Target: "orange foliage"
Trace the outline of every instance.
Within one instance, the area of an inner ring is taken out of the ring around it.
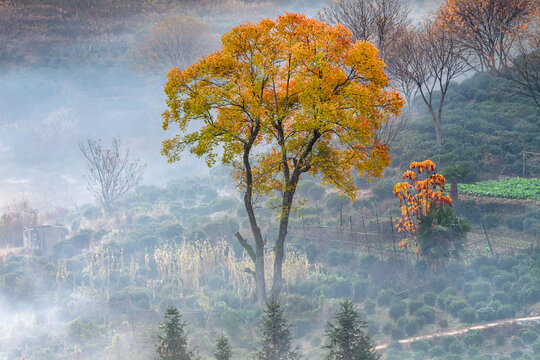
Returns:
[[[399,197],[401,210],[401,216],[396,219],[396,228],[398,232],[409,233],[414,239],[418,228],[418,222],[420,217],[428,214],[433,206],[438,206],[451,205],[452,201],[449,195],[444,195],[445,188],[445,179],[442,175],[435,173],[435,164],[430,160],[426,160],[422,162],[412,162],[410,166],[411,170],[407,170],[402,177],[406,182],[397,183],[393,189],[394,196]],[[406,247],[410,245],[408,237],[400,242],[400,247]],[[415,239],[413,247],[417,252],[418,248]],[[423,181],[419,179],[425,177]]]
[[[181,134],[163,142],[162,152],[171,161],[178,161],[181,152],[186,150],[206,159],[209,166],[221,157],[223,163],[237,165],[237,178],[241,183],[247,169],[241,163],[243,154],[259,147],[257,155],[250,158],[252,166],[254,193],[262,193],[290,190],[295,187],[300,174],[308,172],[321,177],[323,182],[334,186],[343,193],[353,197],[356,189],[353,180],[354,172],[369,177],[380,177],[390,160],[388,147],[376,140],[376,131],[390,118],[399,114],[404,103],[398,92],[388,86],[388,79],[384,72],[384,64],[377,55],[377,48],[366,42],[354,41],[350,31],[341,25],[331,26],[301,14],[289,13],[275,20],[265,19],[256,24],[248,22],[234,28],[222,37],[222,48],[183,70],[171,69],[165,89],[168,109],[163,115],[165,130],[176,122]],[[202,126],[196,131],[188,134],[188,123],[197,121]]]

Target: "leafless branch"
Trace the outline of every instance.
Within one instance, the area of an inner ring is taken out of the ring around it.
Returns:
[[[87,182],[88,190],[94,195],[96,199],[105,210],[110,210],[112,203],[122,195],[136,186],[142,179],[143,174],[146,164],[140,164],[139,160],[130,161],[129,156],[129,149],[124,152],[121,151],[121,142],[119,138],[112,139],[112,149],[107,149],[102,147],[100,141],[88,140],[86,144],[79,144],[80,149],[86,161],[88,172],[85,176]]]

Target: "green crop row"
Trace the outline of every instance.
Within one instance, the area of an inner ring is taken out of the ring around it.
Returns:
[[[540,179],[536,178],[524,178],[516,177],[496,181],[494,180],[479,182],[475,184],[459,184],[458,187],[460,193],[479,196],[488,196],[506,198],[535,200],[540,201]]]

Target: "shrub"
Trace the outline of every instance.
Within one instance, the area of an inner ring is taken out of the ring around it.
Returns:
[[[524,300],[528,303],[534,303],[540,301],[540,283],[536,282],[524,289]]]
[[[398,327],[394,327],[392,330],[390,336],[391,334],[392,339],[397,340],[404,337],[404,332],[402,328]]]
[[[458,312],[458,316],[461,321],[467,323],[472,323],[476,321],[476,311],[473,309],[469,307],[470,308],[464,308]]]
[[[540,354],[540,341],[536,341],[532,346],[532,349],[534,353],[539,354]]]
[[[359,301],[363,301],[368,296],[370,283],[368,280],[364,279],[358,279],[353,282],[354,296],[354,301],[359,302]]]
[[[523,354],[523,351],[516,349],[511,352],[510,355],[512,359],[518,359],[522,358]]]
[[[499,319],[510,318],[514,316],[516,311],[515,312],[515,308],[512,305],[506,304],[498,307],[497,312],[497,318]]]
[[[415,318],[408,318],[406,322],[405,323],[403,328],[408,336],[412,336],[416,334],[421,327],[421,325],[417,319]]]
[[[427,352],[432,345],[432,342],[428,340],[414,340],[416,341],[412,341],[410,344],[411,349],[416,352]]]
[[[375,312],[376,307],[376,303],[370,299],[366,299],[364,302],[363,308],[365,313],[367,314],[371,314]]]
[[[151,291],[149,289],[142,287],[136,288],[126,288],[110,296],[110,301],[111,305],[121,307],[129,302],[133,305],[139,308],[144,309],[150,309],[150,302],[152,295]]]
[[[288,313],[297,315],[314,310],[317,307],[309,300],[313,299],[308,297],[294,294],[291,294],[284,298],[284,302],[286,306],[286,309]]]
[[[538,337],[538,335],[532,329],[528,328],[523,328],[519,330],[518,335],[523,341],[523,342],[527,344],[531,344],[535,342]]]
[[[467,302],[473,306],[475,306],[479,303],[483,302],[487,302],[489,299],[489,293],[488,293],[481,291],[474,291],[466,295]]]
[[[88,246],[90,242],[93,238],[94,233],[92,230],[84,229],[73,235],[69,241],[75,246],[75,247],[80,248]]]
[[[396,182],[392,179],[387,178],[383,179],[374,181],[374,186],[372,189],[372,191],[375,197],[379,200],[383,200],[383,199],[391,197],[395,183]]]
[[[480,266],[479,271],[480,276],[490,279],[492,277],[496,270],[495,266],[487,265],[483,265],[485,266]]]
[[[506,223],[507,227],[512,230],[520,232],[524,230],[523,223],[523,218],[520,214],[519,216],[512,216],[507,218]]]
[[[515,348],[523,348],[524,346],[524,345],[522,341],[519,337],[514,337],[511,342],[512,346]]]
[[[437,303],[440,308],[444,310],[448,308],[449,304],[454,300],[456,299],[455,294],[456,293],[454,288],[446,288],[440,295],[437,300]]]
[[[492,214],[485,214],[483,217],[483,224],[484,224],[486,228],[493,228],[499,225],[500,224],[500,220],[498,215]]]
[[[431,292],[426,292],[423,296],[423,300],[425,304],[430,306],[434,306],[436,301],[436,295],[435,293],[430,291]]]
[[[454,299],[448,306],[448,310],[453,317],[458,317],[458,313],[462,310],[470,307],[468,303],[463,299]]]
[[[441,347],[442,345],[446,351],[449,351],[450,346],[455,343],[459,343],[459,341],[456,337],[448,336],[449,337],[445,337],[441,338],[440,343]]]
[[[406,310],[406,306],[404,302],[402,300],[401,302],[397,302],[392,304],[390,307],[389,311],[389,315],[392,319],[396,320],[400,317],[404,315],[405,315]]]
[[[464,343],[467,347],[475,346],[479,346],[483,343],[484,339],[483,332],[478,330],[470,330],[465,334],[463,339]]]
[[[377,304],[380,306],[385,306],[389,305],[392,300],[395,293],[393,290],[389,289],[381,291],[377,297]]]
[[[349,264],[354,258],[355,255],[352,252],[335,249],[328,251],[327,258],[327,260],[328,264],[332,266],[345,265]]]
[[[465,350],[463,345],[461,342],[457,341],[449,345],[449,347],[448,352],[451,354],[455,354],[459,355],[464,353]]]
[[[448,320],[446,319],[441,319],[439,322],[439,326],[442,328],[447,328],[448,326]]]
[[[85,341],[94,339],[98,337],[100,333],[99,326],[95,322],[82,320],[81,318],[76,318],[68,323],[68,333],[69,337],[76,341]]]
[[[495,291],[493,294],[492,299],[493,301],[497,301],[503,304],[507,304],[512,302],[510,295],[508,293],[501,291]]]
[[[299,283],[294,286],[295,292],[302,295],[311,295],[317,293],[317,294],[321,291],[319,290],[317,281],[313,280],[306,280]]]
[[[343,297],[349,298],[351,291],[351,285],[350,281],[341,277],[336,276],[331,278],[331,281],[327,281],[328,290],[326,294],[329,298],[345,298]]]
[[[162,226],[158,232],[159,236],[163,238],[163,239],[180,241],[182,236],[184,232],[184,228],[180,224],[176,223],[170,223],[172,224],[167,224]]]
[[[435,357],[442,357],[444,354],[445,352],[444,348],[440,345],[439,345],[432,347],[429,351],[429,353],[430,357],[434,358]]]
[[[511,274],[507,272],[498,271],[494,276],[493,279],[493,284],[498,288],[503,288],[507,286],[512,283],[515,279],[515,277]]]
[[[394,323],[390,321],[384,323],[382,330],[385,335],[390,335],[395,327]]]
[[[430,284],[432,289],[437,293],[439,293],[443,291],[447,287],[448,283],[446,277],[440,276],[436,276],[431,279]]]
[[[102,214],[102,212],[101,208],[95,206],[91,206],[84,210],[82,214],[86,219],[91,220],[95,220],[99,218]]]
[[[496,345],[501,346],[505,344],[506,340],[506,336],[504,334],[500,333],[497,333],[495,337],[495,341]]]
[[[418,300],[414,300],[410,302],[409,301],[408,308],[409,314],[412,315],[419,309],[423,306],[423,302]]]
[[[512,267],[518,264],[518,259],[514,256],[505,255],[500,258],[498,262],[498,268],[502,270],[510,272],[512,269]]]
[[[367,327],[368,334],[372,337],[377,334],[378,334],[379,330],[379,323],[373,320],[372,320],[368,322]]]
[[[487,306],[481,308],[477,310],[478,318],[482,321],[489,321],[493,320],[497,318],[497,310],[491,306]]]
[[[467,355],[470,356],[474,356],[478,354],[479,352],[478,347],[477,347],[473,345],[467,348]]]
[[[442,295],[438,297],[437,302],[438,307],[443,310],[446,310],[448,305],[456,298],[452,295],[444,294],[440,294]]]
[[[418,318],[422,319],[425,324],[433,324],[435,321],[435,312],[432,307],[425,306],[423,306],[415,312],[415,316],[420,317]]]

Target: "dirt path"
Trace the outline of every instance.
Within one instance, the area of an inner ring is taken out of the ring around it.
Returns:
[[[473,325],[468,327],[463,327],[431,334],[413,337],[400,340],[399,339],[399,343],[404,344],[409,344],[414,341],[419,340],[429,339],[450,336],[460,335],[465,333],[470,330],[481,330],[502,325],[523,322],[537,321],[540,322],[540,316],[533,316],[535,317],[518,318],[501,320],[493,322]],[[375,347],[376,350],[384,350],[388,347],[388,343],[384,344],[380,344]]]

